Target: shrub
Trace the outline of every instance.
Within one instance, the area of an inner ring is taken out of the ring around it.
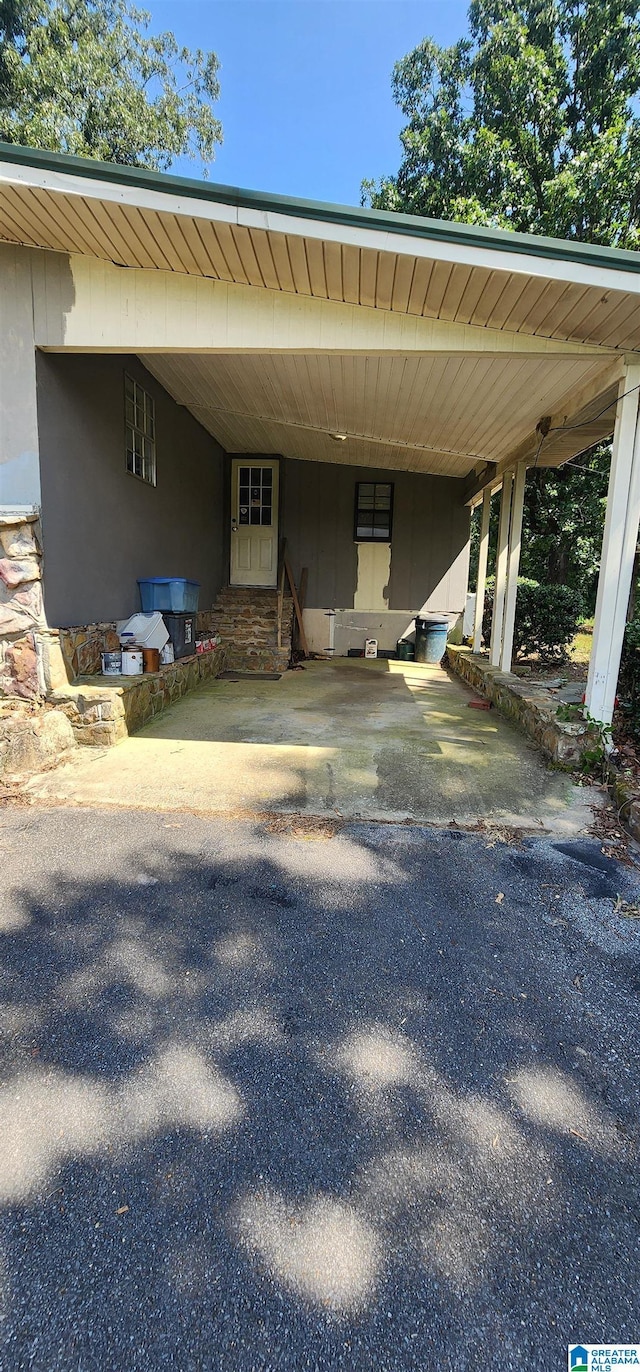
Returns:
[[[514,635],[514,656],[539,655],[543,661],[559,663],[567,659],[567,650],[575,635],[580,620],[584,613],[584,603],[579,591],[561,584],[542,585],[528,578],[519,578]],[[483,622],[483,632],[486,644],[490,637],[495,585],[495,578],[488,578],[487,582]]]
[[[618,686],[619,695],[626,705],[630,727],[636,738],[640,733],[640,618],[635,618],[626,624]]]

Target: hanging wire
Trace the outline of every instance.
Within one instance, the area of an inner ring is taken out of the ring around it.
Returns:
[[[567,424],[556,426],[550,426],[541,436],[531,469],[535,469],[545,440],[550,433],[577,430],[593,423],[610,409],[615,407],[618,403],[628,395],[640,390],[640,383],[624,392],[606,405],[598,412],[586,420],[581,421],[575,424]],[[574,470],[581,470],[596,474],[593,469],[575,466]],[[572,459],[568,458],[565,463],[558,464],[563,467],[571,463]]]

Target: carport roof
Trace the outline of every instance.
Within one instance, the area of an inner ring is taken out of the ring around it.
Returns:
[[[156,335],[132,347],[168,389],[231,451],[281,452],[317,460],[403,468],[464,476],[488,461],[503,466],[538,453],[537,421],[548,414],[554,424],[539,461],[549,466],[566,460],[612,432],[618,379],[624,357],[640,347],[640,253],[392,213],[304,201],[0,143],[0,240],[162,274],[176,285],[188,277],[253,289],[280,323],[265,347],[255,341],[198,346],[191,337],[183,352],[210,354],[199,363]],[[311,344],[291,343],[292,297],[298,297],[296,321],[308,320]],[[183,287],[185,314],[195,321],[191,297]],[[343,430],[349,437],[342,445],[330,440]],[[278,303],[290,313],[283,326]],[[256,354],[251,372],[246,353]]]
[[[481,327],[627,350],[640,348],[640,255],[636,253],[382,211],[317,204],[49,152],[0,143],[0,239],[100,258],[131,267],[155,268]]]
[[[367,229],[380,229],[393,234],[529,254],[539,257],[640,273],[640,256],[632,251],[492,228],[374,209],[347,206],[222,185],[194,178],[181,177],[144,168],[127,166],[0,142],[0,162],[58,173],[66,173],[77,177],[181,197],[185,196],[213,204],[222,204]]]

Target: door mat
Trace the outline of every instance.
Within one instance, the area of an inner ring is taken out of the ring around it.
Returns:
[[[227,681],[279,681],[283,673],[238,672],[228,670],[221,673],[218,680]]]

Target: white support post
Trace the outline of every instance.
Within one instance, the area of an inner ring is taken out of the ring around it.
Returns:
[[[513,481],[513,472],[506,472],[503,477],[496,563],[496,574],[490,650],[490,664],[498,667],[501,657],[504,609],[508,555],[510,520],[511,496]]]
[[[511,672],[517,592],[517,584],[520,560],[526,472],[526,464],[522,461],[516,468],[512,494],[511,511],[511,521],[508,552],[507,579],[500,665],[502,671]]]
[[[491,490],[487,487],[484,491],[483,495],[479,549],[479,553],[473,639],[472,650],[475,654],[480,652],[482,637],[482,628],[485,596],[489,541],[489,531],[491,500]]]
[[[627,366],[619,389],[596,606],[593,639],[586,694],[586,710],[593,718],[606,724],[612,721],[640,516],[640,440],[639,407],[640,365],[634,363]]]

